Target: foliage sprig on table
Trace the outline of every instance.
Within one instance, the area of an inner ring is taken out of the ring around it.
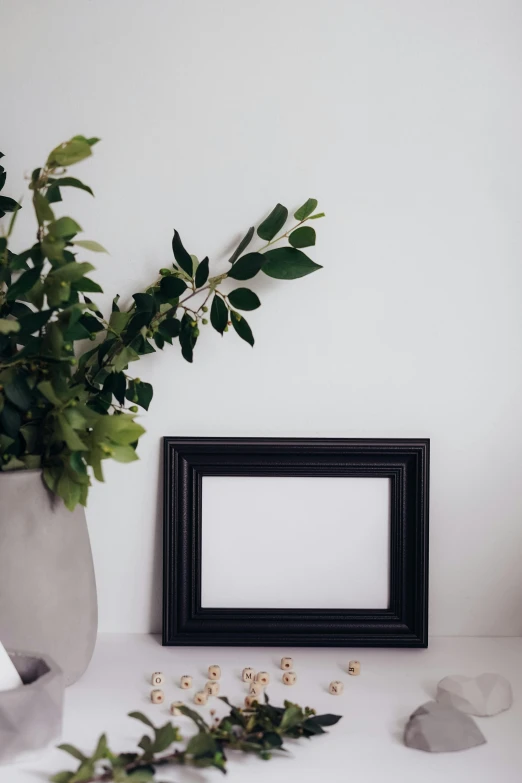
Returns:
[[[199,713],[184,705],[179,705],[179,711],[194,722],[198,732],[190,738],[183,749],[170,747],[183,740],[178,727],[169,722],[157,728],[142,712],[133,712],[128,715],[147,725],[153,732],[143,736],[138,744],[139,751],[116,754],[109,749],[106,734],[101,736],[92,755],[86,756],[74,746],[67,744],[58,746],[80,762],[77,771],[62,771],[51,777],[52,783],[146,783],[156,780],[155,775],[158,768],[177,765],[191,765],[197,767],[213,767],[225,773],[229,750],[255,754],[263,760],[269,760],[274,752],[285,752],[284,738],[301,739],[325,733],[325,727],[335,725],[342,717],[330,714],[317,715],[315,710],[285,701],[283,707],[272,706],[265,694],[264,703],[256,702],[249,708],[233,707],[225,697],[220,699],[230,707],[229,714],[222,718],[214,717],[210,726]]]
[[[99,139],[77,136],[53,149],[44,166],[33,171],[29,182],[37,225],[36,242],[27,250],[14,253],[9,246],[20,204],[0,193],[0,217],[13,213],[6,231],[0,237],[0,471],[41,468],[49,490],[63,498],[69,509],[86,504],[91,470],[96,480],[103,481],[102,461],[108,458],[127,463],[137,459],[136,446],[144,430],[135,420],[139,406],[147,411],[153,395],[152,385],[128,374],[129,364],[176,341],[185,360],[191,362],[200,331],[208,322],[222,335],[231,328],[246,342],[254,346],[253,332],[243,313],[257,309],[261,303],[256,293],[242,284],[262,272],[272,278],[287,280],[302,277],[321,268],[302,251],[316,242],[315,228],[308,224],[324,215],[317,211],[317,201],[309,198],[294,214],[296,223],[287,230],[288,210],[279,203],[256,229],[263,246],[247,253],[256,232],[252,226],[231,256],[227,270],[211,276],[208,256],[201,261],[187,252],[176,230],[172,242],[174,261],[170,267],[162,267],[153,283],[144,292],[133,294],[131,306],[121,309],[119,296],[114,297],[111,315],[107,320],[90,297],[103,291],[89,275],[95,268],[89,262],[77,260],[85,252],[106,252],[98,242],[77,238],[82,229],[70,216],[55,217],[55,209],[67,188],[76,188],[93,195],[90,187],[67,173],[67,168],[89,157]],[[238,281],[239,285],[227,293],[221,289],[225,280]],[[0,165],[0,192],[5,184],[5,170]],[[97,343],[87,351],[83,340]]]

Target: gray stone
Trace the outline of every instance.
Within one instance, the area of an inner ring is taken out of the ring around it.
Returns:
[[[95,577],[90,544],[84,510],[80,505],[72,512],[68,511],[61,500],[51,495],[43,483],[41,471],[20,471],[0,472],[0,640],[7,649],[22,650],[37,650],[52,657],[63,670],[67,686],[76,681],[85,671],[93,654],[97,630],[97,603]]]
[[[464,713],[483,717],[495,715],[510,708],[513,701],[511,685],[505,678],[497,674],[484,673],[474,678],[461,675],[448,676],[438,683],[436,699],[440,704],[452,707]]]
[[[485,743],[486,739],[473,719],[451,707],[445,706],[433,701],[430,701],[421,706],[411,715],[404,732],[404,743],[409,747],[428,752],[450,752],[468,749]]]
[[[24,686],[0,693],[0,763],[11,763],[25,760],[59,740],[61,733],[64,689],[63,672],[49,656],[32,653],[9,652],[10,657],[22,679]]]

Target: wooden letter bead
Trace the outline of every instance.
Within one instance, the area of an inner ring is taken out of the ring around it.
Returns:
[[[210,696],[217,696],[220,690],[220,686],[219,682],[215,681],[208,681],[205,686],[205,692]]]
[[[250,682],[254,681],[255,676],[255,672],[253,668],[249,667],[243,669],[242,676],[242,680],[246,682]]]
[[[209,666],[208,673],[209,679],[212,680],[219,680],[221,677],[221,670],[219,666],[217,665],[211,665],[213,666]]]
[[[349,664],[348,669],[348,673],[353,676],[358,676],[360,673],[361,666],[359,661],[350,661]]]
[[[182,702],[176,701],[178,702],[173,702],[170,706],[170,714],[174,716],[179,716],[182,714],[179,708],[181,706],[182,706],[183,702]]]
[[[245,705],[247,708],[251,708],[253,706],[254,702],[258,702],[259,700],[258,696],[252,695],[247,695],[245,699]]]
[[[156,672],[152,674],[151,682],[153,686],[160,686],[164,685],[165,681],[165,678],[162,672]]]
[[[291,685],[295,684],[296,680],[296,676],[295,672],[285,672],[282,677],[282,680],[285,685]]]
[[[262,671],[257,673],[255,680],[263,686],[263,687],[269,684],[270,680],[269,674],[266,672]]]
[[[183,689],[188,689],[192,688],[192,676],[185,675],[181,677],[180,686]]]
[[[281,660],[281,669],[284,670],[291,670],[293,667],[293,659],[289,657],[283,657]]]
[[[342,682],[340,681],[332,681],[329,686],[329,692],[334,695],[340,695],[343,691],[344,687]]]
[[[205,705],[207,701],[207,693],[204,691],[200,691],[195,694],[194,698],[194,702],[198,705]]]
[[[253,682],[250,686],[249,691],[249,695],[259,697],[261,696],[263,692],[263,688],[261,684],[257,682]]]
[[[162,704],[164,701],[164,694],[162,690],[160,689],[154,689],[151,693],[151,701],[155,704]]]

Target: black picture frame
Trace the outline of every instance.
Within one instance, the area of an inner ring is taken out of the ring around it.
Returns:
[[[423,648],[428,646],[428,579],[429,439],[201,438],[165,437],[164,442],[164,571],[163,594],[163,645],[169,645],[380,647],[406,647]],[[388,609],[275,609],[201,608],[201,536],[202,476],[304,476],[385,477],[390,479],[390,600]]]

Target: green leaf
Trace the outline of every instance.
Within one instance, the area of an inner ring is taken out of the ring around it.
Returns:
[[[20,331],[20,324],[17,320],[1,319],[0,317],[0,334],[6,335],[11,333],[15,333]]]
[[[65,187],[69,186],[84,190],[85,191],[94,196],[92,189],[77,179],[72,177],[64,177],[62,178],[49,178],[49,182],[53,188],[56,187]]]
[[[127,365],[131,362],[139,359],[139,354],[130,346],[125,346],[114,359],[113,364],[114,370],[117,372],[124,370]]]
[[[133,380],[130,383],[125,395],[126,399],[133,403],[138,404],[147,411],[153,396],[153,388],[151,384],[140,381]]]
[[[130,445],[114,445],[111,449],[111,454],[112,458],[121,463],[129,463],[135,461],[139,459],[134,448]]]
[[[91,146],[88,141],[83,138],[74,138],[69,141],[61,144],[50,153],[47,163],[49,167],[65,167],[74,164],[83,160],[91,155]]]
[[[302,248],[315,245],[316,241],[316,232],[311,226],[303,226],[298,228],[289,235],[288,242],[295,248]]]
[[[60,281],[75,282],[94,269],[93,265],[87,262],[71,262],[54,270],[49,274],[47,279],[51,277]]]
[[[78,223],[71,218],[64,216],[50,223],[48,227],[49,233],[54,236],[60,238],[68,238],[73,236],[77,233],[82,230]]]
[[[116,310],[112,312],[110,317],[109,324],[112,330],[118,335],[125,329],[129,321],[132,316],[132,313],[125,312],[121,312]]]
[[[165,340],[172,344],[172,339],[179,336],[180,330],[181,325],[179,320],[175,318],[170,318],[161,322],[158,327],[158,331],[162,336]]]
[[[45,196],[49,204],[54,203],[58,203],[63,200],[61,194],[60,188],[57,186],[52,186],[47,189],[46,196]]]
[[[4,384],[4,393],[8,400],[19,409],[23,411],[27,411],[31,405],[32,397],[32,392],[24,376],[18,373],[12,378],[12,380]]]
[[[58,397],[50,381],[43,381],[38,384],[37,388],[40,392],[49,402],[56,407],[60,407],[63,405],[63,401]]]
[[[265,262],[262,267],[262,271],[272,278],[288,280],[296,279],[307,275],[321,268],[321,266],[315,263],[303,253],[299,250],[292,248],[285,247],[268,251],[264,254]]]
[[[186,283],[181,279],[173,275],[162,277],[160,284],[160,291],[163,298],[167,300],[179,298],[183,292],[187,289]]]
[[[146,715],[139,711],[129,712],[127,716],[137,720],[154,729],[156,729],[154,725]]]
[[[75,240],[73,244],[93,252],[108,253],[108,251],[99,243],[95,241],[91,240]]]
[[[325,714],[321,715],[317,715],[312,718],[317,723],[322,726],[330,726],[334,725],[338,723],[342,716],[331,714]]]
[[[227,277],[237,280],[245,280],[253,278],[260,270],[264,263],[266,255],[255,252],[244,255],[238,259],[228,273]]]
[[[308,218],[313,213],[317,206],[318,202],[316,199],[309,198],[294,214],[295,220],[302,221]]]
[[[193,360],[193,350],[197,341],[197,327],[192,325],[192,318],[185,313],[181,322],[181,328],[179,338],[183,358],[191,364]]]
[[[205,285],[208,279],[209,273],[209,260],[206,256],[199,264],[196,270],[195,275],[195,284],[196,288],[200,288]]]
[[[272,240],[285,224],[288,217],[288,211],[286,207],[278,203],[267,218],[261,223],[257,230],[257,233],[260,238],[268,241]]]
[[[251,241],[254,235],[255,227],[252,226],[240,242],[232,255],[229,259],[229,264],[234,264],[244,251]]]
[[[240,310],[251,311],[256,309],[262,304],[256,294],[247,288],[239,288],[232,291],[228,296],[228,298],[232,306]]]
[[[193,265],[191,256],[184,247],[178,232],[174,229],[174,233],[172,243],[173,254],[177,263],[180,267],[188,276],[192,278],[193,272]]]
[[[103,290],[100,285],[85,276],[78,281],[74,283],[72,287],[75,291],[91,293],[103,293]]]
[[[154,780],[154,771],[152,767],[142,768],[132,771],[127,775],[127,779],[128,783],[147,783]]]
[[[254,338],[252,332],[248,323],[242,315],[231,309],[231,322],[234,329],[239,336],[253,347],[254,345]]]
[[[303,719],[303,710],[297,705],[293,704],[289,704],[285,710],[279,727],[281,732],[286,731],[299,724]]]
[[[57,424],[56,430],[59,437],[64,440],[68,447],[72,451],[87,451],[88,449],[74,429],[68,422],[66,418],[63,414],[59,413],[56,418]]]
[[[12,212],[16,213],[20,208],[21,210],[21,205],[12,198],[0,195],[0,217],[2,217],[8,212]]]
[[[56,774],[49,778],[50,783],[70,783],[70,781],[74,775],[74,773],[70,771],[63,771]]]
[[[152,295],[144,293],[133,294],[133,298],[136,304],[136,308],[138,312],[142,312],[153,313],[155,305],[154,298]]]
[[[192,755],[197,758],[208,756],[214,756],[218,749],[216,742],[209,733],[201,731],[190,739],[187,745],[186,752],[190,755]]]
[[[313,220],[316,219],[323,218],[325,215],[324,211],[320,213],[317,213],[313,215],[311,215],[309,219]]]
[[[177,740],[177,732],[170,722],[159,728],[155,729],[155,738],[151,748],[154,753],[160,753],[165,750]]]
[[[45,222],[54,221],[54,214],[46,198],[39,191],[35,191],[33,198],[33,202],[39,225],[41,225]]]
[[[98,143],[101,139],[97,137],[86,138],[85,136],[81,135],[77,135],[73,137],[73,140],[80,140],[86,142],[89,146],[93,146]]]
[[[20,328],[23,333],[28,334],[32,334],[35,332],[40,330],[48,321],[51,316],[53,311],[49,309],[40,311],[33,312],[20,318]]]
[[[83,763],[88,758],[78,749],[70,744],[65,743],[58,745],[58,749],[63,751],[74,757],[74,758]]]
[[[222,335],[228,322],[228,309],[223,300],[218,294],[215,294],[211,305],[210,316],[211,323],[214,329]]]
[[[7,296],[6,297],[7,301],[13,301],[30,290],[40,278],[40,268],[32,268],[21,275],[15,283],[11,285],[7,292]]]

